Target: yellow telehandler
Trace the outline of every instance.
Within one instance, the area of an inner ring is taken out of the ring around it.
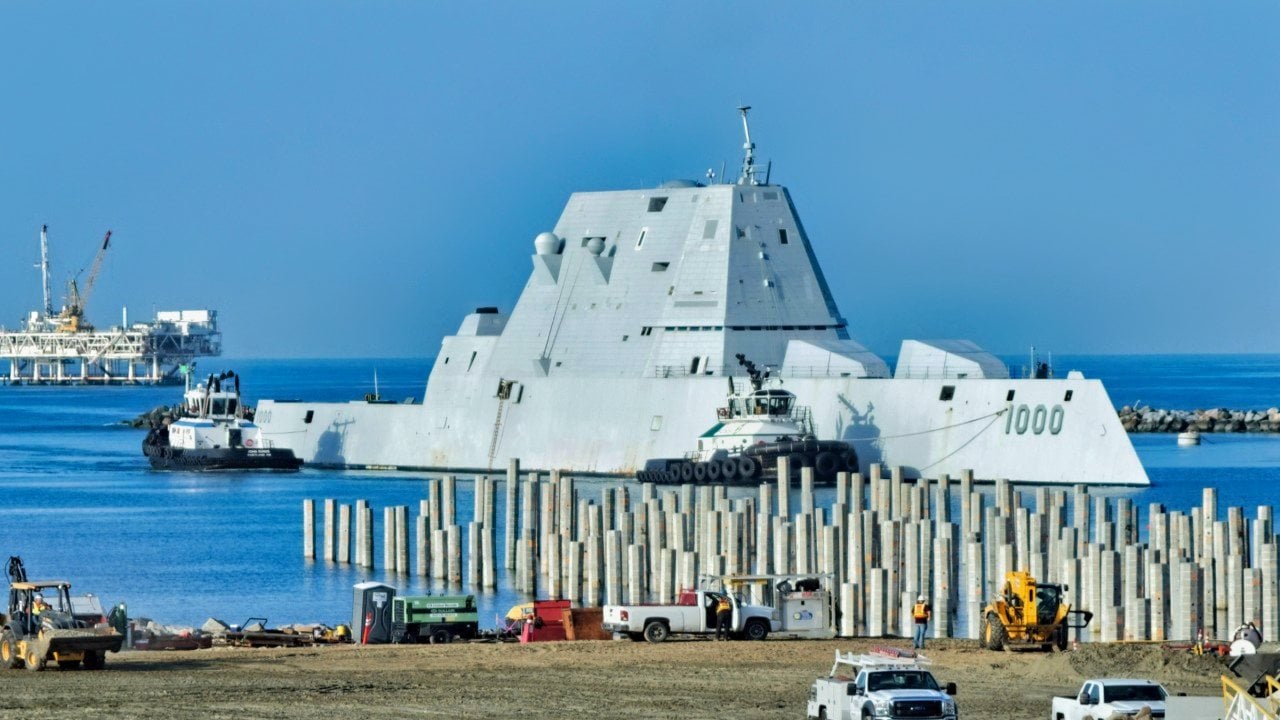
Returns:
[[[1068,630],[1086,627],[1092,617],[1092,612],[1072,609],[1062,598],[1068,586],[1037,582],[1028,571],[1007,572],[1001,594],[984,608],[980,640],[987,649],[995,650],[1037,647],[1043,649],[1065,650],[1068,643]]]

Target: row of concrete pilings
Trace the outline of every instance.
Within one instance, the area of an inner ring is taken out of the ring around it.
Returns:
[[[977,490],[971,472],[956,478],[904,481],[901,469],[839,474],[831,507],[815,507],[812,473],[803,469],[798,490],[785,483],[764,484],[747,497],[729,498],[725,486],[604,485],[596,499],[581,496],[574,478],[558,474],[521,476],[518,462],[511,461],[504,482],[482,475],[473,481],[473,517],[463,525],[457,516],[458,492],[454,475],[426,480],[427,495],[411,519],[408,505],[382,508],[383,572],[416,575],[458,586],[494,589],[502,576],[517,592],[536,598],[566,599],[585,607],[616,603],[672,602],[680,589],[695,587],[701,574],[830,574],[839,608],[839,636],[910,635],[910,606],[921,593],[933,604],[933,637],[978,637],[983,606],[999,593],[1007,570],[1028,570],[1038,581],[1065,584],[1071,606],[1094,612],[1093,622],[1073,638],[1085,641],[1158,640],[1226,639],[1243,622],[1255,622],[1267,637],[1280,623],[1277,540],[1271,505],[1260,506],[1249,520],[1241,507],[1230,507],[1220,520],[1216,488],[1204,488],[1202,504],[1188,512],[1168,511],[1158,502],[1148,505],[1142,539],[1139,508],[1129,499],[1090,495],[1087,488],[1017,487],[1003,480],[994,484],[994,498]],[[323,561],[374,568],[375,511],[362,499],[351,505],[324,498],[319,549]],[[316,500],[303,501],[304,556],[317,560]],[[496,512],[503,511],[501,553],[495,545]],[[786,457],[781,459],[779,477],[789,477]],[[505,503],[494,502],[500,484]]]

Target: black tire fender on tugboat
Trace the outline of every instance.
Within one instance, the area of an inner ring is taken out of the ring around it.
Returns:
[[[813,465],[815,473],[822,476],[829,476],[833,475],[840,470],[841,464],[839,457],[836,454],[829,451],[822,451],[817,454]]]
[[[678,470],[681,481],[686,483],[694,481],[694,468],[693,463],[685,462],[680,465]]]
[[[720,462],[721,467],[720,474],[724,481],[729,482],[733,482],[737,480],[739,473],[739,464],[737,459],[733,458],[727,458]]]

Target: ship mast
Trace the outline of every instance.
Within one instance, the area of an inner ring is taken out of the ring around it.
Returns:
[[[744,130],[745,141],[743,146],[744,150],[744,156],[742,168],[737,184],[757,185],[754,155],[755,144],[751,140],[748,121],[748,111],[752,108],[748,106],[739,106],[739,110],[741,114]]]

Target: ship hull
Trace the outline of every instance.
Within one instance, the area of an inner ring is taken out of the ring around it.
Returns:
[[[697,438],[712,425],[724,397],[724,377],[638,378],[541,377],[528,379],[518,397],[502,400],[493,392],[500,378],[479,373],[470,377],[432,377],[423,404],[261,402],[256,418],[268,447],[290,449],[307,464],[325,467],[481,472],[504,468],[512,457],[531,470],[557,469],[585,474],[631,475],[652,457],[680,457],[695,446]],[[1062,379],[889,379],[830,377],[784,378],[785,387],[810,408],[818,439],[850,442],[865,474],[873,464],[902,468],[906,478],[956,476],[970,470],[976,479],[1052,484],[1146,485],[1150,483],[1100,381],[1074,377]]]
[[[303,462],[292,450],[281,448],[235,448],[189,449],[144,444],[143,450],[153,469],[165,470],[212,471],[246,470],[297,471]]]

